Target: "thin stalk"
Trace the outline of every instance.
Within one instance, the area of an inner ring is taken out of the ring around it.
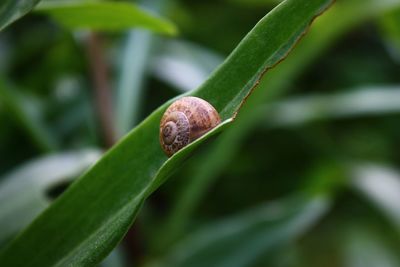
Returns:
[[[104,141],[106,147],[110,147],[116,142],[116,136],[113,124],[113,118],[112,97],[109,76],[109,67],[104,56],[104,51],[102,39],[96,32],[90,32],[87,41],[87,52],[90,65],[90,72],[91,72],[94,89],[95,102]]]

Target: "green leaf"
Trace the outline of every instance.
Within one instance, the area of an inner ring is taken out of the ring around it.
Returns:
[[[109,150],[95,166],[76,182],[9,245],[0,255],[0,262],[7,266],[94,265],[104,258],[121,239],[128,229],[146,197],[150,194],[178,168],[182,165],[184,161],[198,146],[230,124],[241,106],[266,70],[272,67],[283,59],[307,29],[314,18],[322,12],[331,4],[331,0],[287,0],[272,11],[260,21],[211,77],[198,89],[189,94],[205,99],[215,106],[224,122],[219,126],[177,153],[168,160],[159,145],[159,122],[163,113],[172,100],[164,104],[121,140],[116,146]]]
[[[225,0],[227,1],[238,4],[248,6],[272,6],[277,4],[283,1],[281,0]]]
[[[197,169],[188,184],[177,199],[170,216],[162,232],[166,243],[177,238],[187,223],[193,211],[201,200],[205,197],[209,187],[219,176],[220,172],[225,169],[235,154],[240,148],[242,142],[252,129],[260,124],[260,116],[266,117],[266,113],[259,113],[259,106],[283,94],[290,88],[289,83],[294,80],[319,56],[330,47],[345,33],[366,20],[383,14],[395,8],[400,7],[400,1],[384,0],[346,0],[340,1],[317,21],[308,34],[296,47],[288,58],[266,75],[260,82],[260,90],[256,90],[254,94],[250,96],[235,125],[225,132],[216,145],[204,157],[207,161],[200,158],[193,169]]]
[[[0,99],[4,106],[8,110],[8,114],[14,118],[26,132],[32,140],[37,146],[39,148],[44,151],[53,151],[57,146],[57,142],[44,122],[38,105],[34,100],[22,94],[14,87],[0,80]]]
[[[313,120],[331,119],[373,115],[383,115],[400,112],[400,86],[384,86],[370,86],[347,90],[343,93],[332,94],[328,95],[312,95],[289,99],[261,107],[260,112],[266,115],[266,126],[291,126],[306,123]]]
[[[351,183],[352,187],[361,193],[385,215],[387,216],[398,231],[400,231],[400,175],[398,171],[387,166],[369,163],[360,164],[360,163],[352,167],[352,176]]]
[[[272,203],[268,203],[255,209],[240,215],[206,227],[196,232],[179,244],[176,247],[164,260],[153,265],[167,267],[199,267],[208,266],[229,267],[233,266],[238,267],[243,267],[248,266],[260,257],[270,255],[275,252],[277,248],[281,247],[298,238],[303,234],[323,216],[328,211],[330,204],[329,199],[321,197],[308,198],[297,196]]]
[[[399,25],[400,21],[400,10],[396,9],[382,17],[380,20],[381,32],[386,42],[389,49],[389,51],[397,61],[400,61],[400,29]]]
[[[40,0],[2,0],[0,3],[0,31],[13,22],[23,16],[34,8],[35,5],[39,3]]]
[[[353,267],[374,267],[378,266],[393,267],[398,267],[400,263],[400,259],[398,255],[398,251],[391,246],[390,242],[381,235],[383,234],[361,224],[360,222],[357,225],[352,227],[348,232],[342,250],[344,250],[344,266]]]
[[[121,73],[118,83],[115,116],[115,127],[118,137],[122,136],[128,132],[134,126],[138,124],[139,112],[141,107],[143,92],[145,89],[145,82],[147,73],[147,69],[150,59],[154,41],[154,34],[148,31],[136,29],[129,32],[126,38],[124,46],[122,50],[121,65],[119,72]],[[158,0],[156,1],[147,1],[146,7],[155,10],[159,11],[163,9],[162,1]],[[141,1],[145,4],[146,4],[146,1]]]
[[[33,160],[19,167],[7,175],[0,178],[0,245],[5,240],[27,225],[43,210],[49,205],[52,199],[46,195],[51,188],[65,182],[71,182],[71,179],[77,177],[100,157],[100,151],[91,149],[90,150],[74,151],[51,155]]]
[[[118,84],[115,118],[115,126],[118,136],[122,136],[128,132],[133,125],[137,124],[139,115],[140,105],[143,102],[142,99],[144,88],[146,68],[149,60],[149,56],[153,37],[150,32],[141,30],[133,30],[128,35],[125,44],[120,72],[119,86]]]
[[[88,29],[106,31],[126,30],[134,27],[138,27],[148,29],[157,32],[169,34],[176,34],[177,30],[172,23],[138,7],[131,3],[126,2],[88,1],[78,1],[63,0],[59,1],[52,1],[44,2],[37,7],[35,11],[49,15],[62,25],[70,29]]]
[[[218,54],[196,44],[188,42],[176,40],[168,41],[162,39],[162,45],[157,54],[152,60],[150,68],[153,75],[164,82],[169,84],[177,89],[178,91],[185,92],[189,91],[201,85],[207,78],[223,61],[223,57]]]

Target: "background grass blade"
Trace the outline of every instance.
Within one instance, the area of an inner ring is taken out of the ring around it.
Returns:
[[[40,0],[2,0],[0,3],[0,31],[2,30],[8,25],[24,15],[34,8],[35,5],[39,3]]]
[[[38,148],[43,151],[54,151],[58,145],[56,140],[48,128],[44,123],[41,117],[40,110],[38,107],[36,102],[19,93],[16,88],[9,85],[2,81],[0,81],[0,92],[1,102],[8,111],[8,114],[18,121],[20,126],[26,130],[26,132]]]
[[[393,10],[388,14],[380,19],[380,24],[383,37],[387,44],[387,46],[393,57],[399,62],[400,62],[400,30],[398,26],[400,23],[400,10],[398,9],[394,9],[396,10]]]
[[[117,100],[115,116],[116,126],[117,133],[119,137],[127,133],[138,121],[141,99],[143,95],[146,69],[149,59],[149,55],[153,37],[150,32],[142,30],[133,30],[127,36],[122,59],[123,63],[121,69],[121,74],[117,94]]]
[[[266,124],[276,126],[290,126],[302,124],[314,120],[337,118],[345,118],[349,117],[383,115],[390,113],[396,113],[400,112],[400,86],[366,86],[368,87],[349,90],[344,93],[332,95],[316,95],[294,98],[281,101],[261,108],[260,112],[267,114]]]
[[[344,252],[344,265],[348,267],[373,267],[378,266],[395,267],[399,266],[400,262],[398,255],[397,250],[393,248],[388,240],[385,240],[379,233],[371,231],[371,227],[358,225],[348,230],[348,234],[345,240],[343,248]]]
[[[352,171],[352,178],[350,183],[353,187],[355,189],[361,193],[378,208],[382,211],[383,214],[389,218],[399,233],[400,233],[400,175],[398,171],[386,166],[375,164],[369,164],[366,163],[355,165]]]
[[[138,123],[140,109],[145,89],[145,82],[147,75],[147,70],[154,41],[153,33],[145,30],[138,29],[128,32],[121,55],[121,61],[120,76],[117,91],[115,117],[115,127],[118,137],[125,135],[130,129]],[[162,1],[158,0],[156,1],[149,1],[145,7],[158,11],[162,9]]]
[[[91,150],[85,150],[55,154],[31,161],[8,174],[0,178],[0,240],[0,244],[27,225],[43,210],[52,202],[51,189],[71,181],[77,177],[91,165],[100,157],[101,153],[97,150]]]
[[[201,85],[207,78],[223,61],[223,57],[218,54],[207,49],[189,42],[173,40],[174,41],[167,41],[163,40],[161,50],[152,60],[150,68],[154,76],[163,81],[173,86],[180,91],[185,92],[189,91]]]
[[[176,27],[168,21],[139,8],[135,4],[126,2],[89,1],[64,0],[60,1],[51,1],[44,2],[37,7],[35,11],[49,15],[62,25],[70,29],[86,29],[108,31],[124,30],[135,27],[145,28],[153,31],[168,34],[176,34]]]
[[[162,106],[154,112],[115,146],[109,150],[95,166],[76,182],[9,245],[0,255],[0,261],[7,266],[32,266],[73,265],[94,265],[102,259],[116,246],[128,229],[145,199],[150,194],[177,169],[195,148],[229,125],[241,106],[264,72],[282,60],[305,32],[315,17],[322,13],[333,2],[329,0],[309,0],[305,1],[287,0],[272,11],[260,21],[211,77],[198,89],[191,93],[212,103],[220,113],[224,123],[199,139],[186,147],[168,160],[160,148],[158,137],[159,121],[169,102]]]
[[[325,214],[329,208],[330,204],[329,199],[321,197],[310,197],[298,196],[266,204],[257,208],[240,215],[206,227],[196,232],[180,243],[173,249],[171,254],[167,256],[165,260],[153,266],[190,267],[215,266],[222,267],[228,267],[232,266],[239,267],[251,266],[258,257],[262,256],[272,255],[277,249],[294,240],[303,234]]]

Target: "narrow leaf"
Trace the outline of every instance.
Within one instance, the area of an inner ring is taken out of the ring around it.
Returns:
[[[374,267],[378,266],[393,267],[398,267],[400,263],[398,253],[385,238],[383,238],[382,234],[377,232],[368,227],[359,224],[357,226],[350,230],[345,240],[343,248],[344,252],[344,266],[349,267]]]
[[[351,184],[356,190],[360,192],[386,215],[391,221],[399,232],[400,228],[400,173],[396,170],[386,166],[380,165],[363,163],[365,164],[358,164],[352,168],[352,174]]]
[[[312,200],[305,197],[294,197],[271,203],[266,204],[251,211],[209,226],[196,232],[179,244],[165,260],[156,265],[165,267],[169,266],[174,267],[197,267],[208,266],[229,267],[233,266],[238,267],[243,267],[248,266],[256,260],[262,255],[265,256],[291,241],[295,240],[305,232],[313,225],[325,214],[329,207],[329,200],[321,197],[314,197]]]
[[[43,210],[49,205],[52,199],[46,195],[52,186],[56,186],[64,182],[71,182],[72,179],[78,176],[98,159],[101,155],[99,151],[90,149],[92,150],[86,150],[70,152],[66,152],[61,154],[56,154],[33,160],[19,167],[7,175],[0,178],[0,244],[5,240],[27,225]]]
[[[178,90],[182,92],[187,92],[201,85],[207,78],[223,61],[223,57],[218,54],[198,45],[188,42],[173,40],[175,41],[164,41],[160,50],[152,60],[150,67],[153,75],[159,79],[173,86]]]
[[[11,23],[18,19],[33,9],[36,4],[41,0],[1,0],[0,3],[0,31],[2,30]]]
[[[260,111],[267,115],[266,124],[276,126],[290,126],[305,123],[314,120],[322,119],[345,118],[349,117],[383,115],[400,112],[400,86],[387,86],[369,86],[346,91],[345,93],[341,93],[329,95],[316,95],[306,96],[284,100],[261,108]]]
[[[120,74],[117,91],[115,117],[115,127],[118,137],[125,135],[132,127],[138,124],[139,112],[141,108],[142,99],[147,74],[147,69],[150,59],[154,41],[154,37],[153,33],[145,30],[135,29],[128,33],[122,50],[121,61]],[[145,7],[155,11],[159,11],[163,10],[163,6],[162,1],[159,0],[155,1],[140,1]]]
[[[313,19],[327,8],[333,2],[329,0],[287,0],[265,16],[245,38],[213,75],[197,90],[191,93],[208,101],[216,107],[224,121],[221,125],[186,147],[169,159],[164,154],[160,147],[158,135],[160,118],[171,101],[162,106],[154,112],[107,153],[102,158],[96,165],[75,183],[10,244],[0,255],[0,262],[8,266],[94,265],[104,258],[121,239],[131,224],[145,198],[173,173],[193,151],[198,146],[230,124],[233,118],[264,72],[282,60],[308,28]]]
[[[175,34],[176,30],[175,26],[166,20],[158,17],[142,9],[131,3],[126,2],[94,1],[60,0],[62,1],[52,1],[44,2],[37,7],[36,11],[41,13],[48,14],[62,25],[70,29],[87,29],[107,31],[125,30],[130,28],[137,27],[148,29],[157,32],[169,34]]]
[[[39,106],[34,100],[20,93],[18,89],[0,80],[0,98],[4,106],[8,110],[8,114],[18,122],[19,124],[26,132],[38,148],[44,151],[53,151],[57,146],[57,142],[44,122],[42,118]]]
[[[386,42],[389,51],[398,62],[400,61],[400,26],[399,28],[400,20],[400,11],[399,9],[395,9],[384,16],[383,15],[380,21],[381,31],[383,37]]]

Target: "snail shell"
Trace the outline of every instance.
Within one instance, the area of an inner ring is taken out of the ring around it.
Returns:
[[[171,104],[165,112],[160,123],[160,142],[163,150],[169,157],[210,130],[218,125],[221,121],[219,114],[213,106],[204,100],[197,97],[184,97]]]

